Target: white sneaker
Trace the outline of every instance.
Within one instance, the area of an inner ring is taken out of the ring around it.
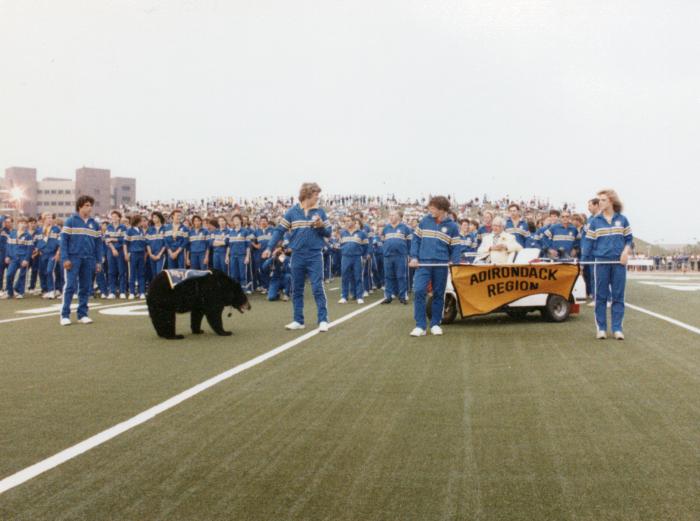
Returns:
[[[595,307],[595,305],[596,305],[594,300],[590,302],[586,305],[589,307]]]
[[[361,298],[356,300],[358,305],[362,305],[364,304],[364,300]]]
[[[60,321],[60,325],[62,326],[66,326],[71,325],[71,321],[70,318],[61,318]]]
[[[145,294],[141,293],[139,296],[140,301],[141,300],[144,300],[146,298]]]
[[[617,340],[624,340],[624,333],[623,335],[622,331],[615,331],[613,334],[614,338]]]
[[[53,297],[53,292],[47,292],[42,295],[42,299],[52,299]]]
[[[435,325],[431,327],[430,330],[431,335],[435,335],[438,336],[443,334],[443,332],[442,328],[438,325]]]
[[[304,329],[305,327],[306,326],[295,321],[291,323],[286,325],[284,329],[291,330],[297,330]]]
[[[366,291],[365,290],[362,296],[364,298],[368,297],[369,295],[370,294]]]
[[[108,300],[114,300],[116,297],[114,293],[110,293],[107,297]]]
[[[324,321],[319,323],[319,327],[318,328],[320,332],[326,332],[329,330],[329,326],[328,322]]]
[[[347,299],[345,298],[341,298],[338,302],[338,304],[345,304],[347,303]]]
[[[119,299],[126,299],[126,294],[122,293],[119,295]]]
[[[607,337],[606,331],[598,330],[596,334],[596,339],[606,339]]]
[[[135,297],[134,294],[129,294],[128,296],[128,300],[134,300]]]
[[[415,337],[426,336],[426,332],[425,330],[418,327],[416,327],[411,331],[410,336]]]
[[[82,324],[92,324],[93,322],[94,321],[90,318],[86,316],[81,318],[77,321],[80,322]]]
[[[22,299],[25,297],[21,294],[16,294],[15,297],[15,299]]]
[[[8,299],[9,297],[10,296],[6,293],[4,291],[1,295],[0,293],[0,299]]]

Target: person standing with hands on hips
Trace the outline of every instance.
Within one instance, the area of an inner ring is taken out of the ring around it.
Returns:
[[[77,290],[79,301],[79,305],[77,311],[78,321],[83,324],[89,324],[93,322],[88,316],[88,299],[93,282],[93,274],[100,271],[102,262],[100,244],[101,238],[99,225],[91,216],[94,200],[91,196],[80,196],[75,204],[77,212],[66,219],[60,235],[60,254],[66,281],[63,296],[60,324],[66,326],[71,324],[70,315],[70,307],[73,296]]]
[[[594,262],[595,306],[595,316],[597,328],[596,338],[604,340],[607,336],[607,306],[608,296],[612,298],[611,314],[613,335],[616,340],[624,340],[623,323],[625,306],[624,299],[626,280],[626,267],[633,242],[632,230],[626,217],[621,214],[623,206],[616,192],[609,189],[598,192],[598,205],[599,213],[590,219],[586,237],[590,241],[589,246]]]
[[[284,327],[289,330],[296,330],[305,328],[303,311],[304,297],[304,286],[307,274],[311,281],[312,290],[316,304],[319,330],[323,332],[329,331],[327,301],[323,285],[323,254],[324,238],[331,236],[332,228],[324,210],[318,207],[321,188],[317,183],[305,183],[300,187],[299,203],[289,209],[274,230],[268,245],[262,255],[263,260],[271,256],[271,245],[276,245],[284,236],[286,232],[290,232],[289,247],[292,251],[291,266],[294,321]]]

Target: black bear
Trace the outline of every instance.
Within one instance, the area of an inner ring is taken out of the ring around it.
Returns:
[[[149,315],[158,336],[169,339],[184,339],[183,335],[176,335],[176,313],[191,312],[191,329],[193,334],[203,334],[201,327],[202,318],[206,316],[208,324],[218,335],[227,336],[233,334],[223,329],[222,315],[224,307],[231,306],[242,312],[251,308],[247,298],[239,283],[220,270],[199,271],[182,269],[180,270],[165,270],[158,274],[151,282],[147,297]]]

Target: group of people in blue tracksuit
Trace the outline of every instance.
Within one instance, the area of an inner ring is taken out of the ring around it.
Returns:
[[[320,186],[306,182],[300,189],[299,202],[288,209],[275,225],[262,215],[254,228],[246,218],[236,213],[229,222],[223,217],[203,219],[196,214],[183,221],[182,211],[176,209],[167,217],[158,211],[126,218],[116,209],[100,224],[92,216],[94,201],[88,195],[78,198],[76,212],[63,223],[44,213],[40,220],[0,216],[0,298],[23,298],[28,278],[30,291],[37,282],[46,298],[63,297],[61,324],[70,324],[70,300],[77,294],[79,322],[88,323],[87,298],[98,293],[107,298],[144,298],[151,280],[163,269],[188,268],[197,270],[220,269],[239,282],[248,294],[257,288],[271,300],[293,300],[293,317],[286,329],[295,330],[305,328],[304,287],[308,278],[317,309],[316,322],[323,333],[330,327],[324,282],[335,274],[341,276],[340,305],[353,299],[360,305],[373,289],[384,289],[383,305],[396,300],[407,305],[409,293],[413,290],[415,327],[411,336],[442,335],[441,323],[448,264],[473,262],[483,237],[489,233],[494,214],[485,211],[482,222],[466,218],[458,219],[446,197],[435,196],[427,203],[428,215],[407,225],[400,210],[392,210],[382,225],[369,227],[358,211],[347,216],[335,232],[325,211],[319,207]],[[606,304],[611,303],[613,337],[623,339],[625,264],[632,248],[632,232],[616,192],[606,189],[588,203],[590,215],[583,227],[572,224],[570,211],[551,211],[548,220],[535,227],[522,217],[520,206],[510,204],[505,229],[522,247],[539,248],[542,256],[567,261],[577,256],[582,262],[588,293],[594,300],[597,338],[607,338]],[[430,323],[426,316],[427,292],[433,293]]]
[[[60,227],[51,214],[43,214],[39,222],[34,218],[18,217],[16,222],[9,216],[0,216],[0,298],[5,299],[12,298],[23,299],[27,290],[33,294],[43,294],[45,298],[52,298],[63,285],[63,273],[59,267],[58,256]],[[29,274],[29,283],[27,288],[27,278]]]

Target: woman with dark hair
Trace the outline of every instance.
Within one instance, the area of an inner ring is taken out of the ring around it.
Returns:
[[[162,271],[165,263],[165,254],[166,250],[165,243],[165,220],[163,214],[158,211],[151,212],[151,225],[146,233],[147,243],[147,255],[150,266],[151,277],[154,278]]]
[[[248,265],[250,262],[249,233],[247,229],[242,226],[243,221],[241,214],[235,214],[232,218],[232,228],[230,228],[228,233],[229,253],[227,257],[229,264],[229,274],[234,280],[238,281],[243,289],[249,294],[250,290],[248,287]]]
[[[229,242],[228,241],[228,225],[225,217],[221,216],[217,219],[211,219],[210,222],[214,229],[210,233],[212,252],[212,268],[228,273],[228,269],[227,250]]]
[[[171,213],[171,224],[167,226],[164,233],[165,237],[165,243],[167,250],[167,268],[172,269],[180,269],[185,268],[185,251],[188,245],[189,233],[189,229],[181,223],[182,214],[181,210],[177,209]]]
[[[132,300],[137,296],[136,287],[138,284],[138,294],[140,299],[145,299],[145,268],[146,246],[147,240],[142,228],[142,220],[146,219],[139,215],[131,216],[130,227],[127,231],[124,246],[124,255],[129,267],[129,294],[128,298]]]
[[[615,339],[624,340],[623,323],[625,306],[624,299],[626,280],[626,266],[633,243],[632,230],[626,217],[621,214],[623,206],[615,190],[608,189],[598,192],[598,205],[599,213],[590,220],[586,236],[590,242],[591,254],[596,262],[594,266],[596,334],[597,339],[605,339],[607,335],[607,297],[612,296],[611,316],[612,322],[612,331]]]
[[[189,238],[189,264],[191,269],[196,270],[202,270],[206,269],[209,261],[208,256],[210,239],[208,230],[202,226],[203,222],[199,215],[194,215],[191,219],[193,227],[190,231]]]

